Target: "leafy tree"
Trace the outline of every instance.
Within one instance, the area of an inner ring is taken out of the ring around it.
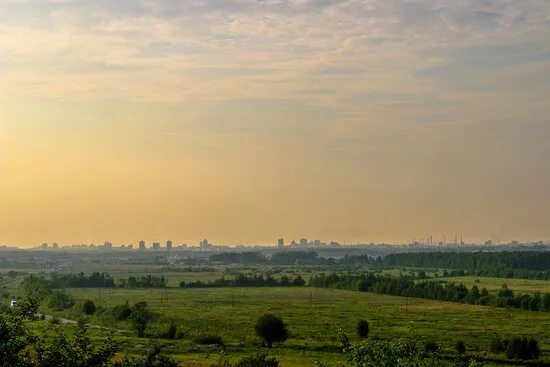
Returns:
[[[363,339],[368,337],[369,333],[369,325],[368,321],[364,320],[360,320],[357,324],[356,330],[359,337]]]
[[[152,320],[154,316],[152,312],[149,308],[147,302],[142,301],[137,303],[132,307],[131,314],[129,318],[132,324],[132,326],[137,333],[137,337],[144,337],[147,326]]]
[[[82,306],[82,312],[86,314],[87,315],[91,315],[95,314],[96,310],[96,307],[93,301],[89,300],[85,300]]]
[[[269,314],[265,314],[258,319],[255,328],[256,333],[264,342],[268,348],[272,348],[273,342],[283,342],[289,338],[290,334],[289,335],[288,325],[279,317],[275,315]]]

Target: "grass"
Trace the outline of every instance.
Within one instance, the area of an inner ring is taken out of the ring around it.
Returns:
[[[185,330],[189,338],[209,333],[221,335],[228,346],[237,350],[229,354],[232,358],[259,345],[253,333],[255,320],[264,313],[273,313],[282,316],[289,325],[292,335],[291,339],[280,348],[275,349],[275,355],[294,366],[312,365],[315,360],[334,362],[339,361],[339,355],[334,353],[338,343],[338,329],[342,328],[349,335],[355,337],[355,325],[359,319],[368,319],[371,325],[371,336],[387,338],[412,334],[432,339],[449,351],[453,349],[456,340],[464,340],[468,347],[486,350],[490,341],[497,334],[504,338],[514,335],[535,336],[539,341],[546,358],[550,353],[550,314],[444,302],[338,290],[299,288],[227,288],[223,289],[169,289],[167,300],[161,301],[160,291],[134,290],[102,290],[101,300],[97,289],[72,289],[68,291],[77,299],[91,299],[101,306],[112,306],[127,300],[132,303],[145,299],[156,312],[176,318]],[[212,361],[212,357],[202,353],[197,353],[183,347],[186,341],[178,341],[182,346],[179,357]]]

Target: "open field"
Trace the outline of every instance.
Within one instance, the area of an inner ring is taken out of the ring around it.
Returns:
[[[101,296],[98,289],[69,289],[69,293],[79,300],[90,299],[102,306],[112,306],[128,300],[131,304],[145,299],[155,311],[178,319],[189,338],[210,333],[221,335],[226,343],[238,354],[257,344],[254,334],[254,321],[263,313],[274,313],[282,316],[290,326],[292,338],[279,349],[275,350],[283,362],[292,359],[292,365],[311,365],[316,360],[336,361],[339,357],[332,353],[338,344],[338,331],[340,327],[353,337],[356,321],[363,318],[369,320],[373,337],[397,337],[411,333],[434,340],[445,349],[451,350],[457,340],[464,340],[468,346],[474,349],[486,350],[490,340],[498,334],[505,338],[512,335],[537,336],[546,359],[550,353],[550,314],[543,313],[487,307],[337,290],[301,288],[225,288],[221,289],[169,289],[167,300],[161,300],[161,292],[157,290],[101,290]],[[177,353],[182,358],[192,357],[198,360],[211,358],[197,353],[185,354],[185,340],[173,343],[182,343],[182,349]]]

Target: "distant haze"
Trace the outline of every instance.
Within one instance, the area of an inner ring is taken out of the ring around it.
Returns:
[[[357,242],[398,242],[432,234],[435,242],[462,233],[465,240],[550,240],[550,4],[548,0],[449,1],[307,0],[223,1],[1,0],[0,5],[0,244],[34,246],[42,242],[79,243],[101,242],[128,243],[152,239],[194,243],[205,237],[214,243],[275,243],[277,238]]]

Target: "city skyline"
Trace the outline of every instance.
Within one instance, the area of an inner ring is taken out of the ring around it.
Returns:
[[[366,0],[160,1],[2,0],[0,4],[0,243],[31,247],[46,241],[64,243],[128,243],[151,238],[181,238],[196,244],[206,236],[215,243],[276,243],[276,239],[324,238],[347,242],[406,243],[413,237],[463,234],[468,241],[482,242],[488,239],[536,241],[550,239],[550,143],[550,21],[550,4],[547,0],[451,1],[439,0],[389,1]]]

